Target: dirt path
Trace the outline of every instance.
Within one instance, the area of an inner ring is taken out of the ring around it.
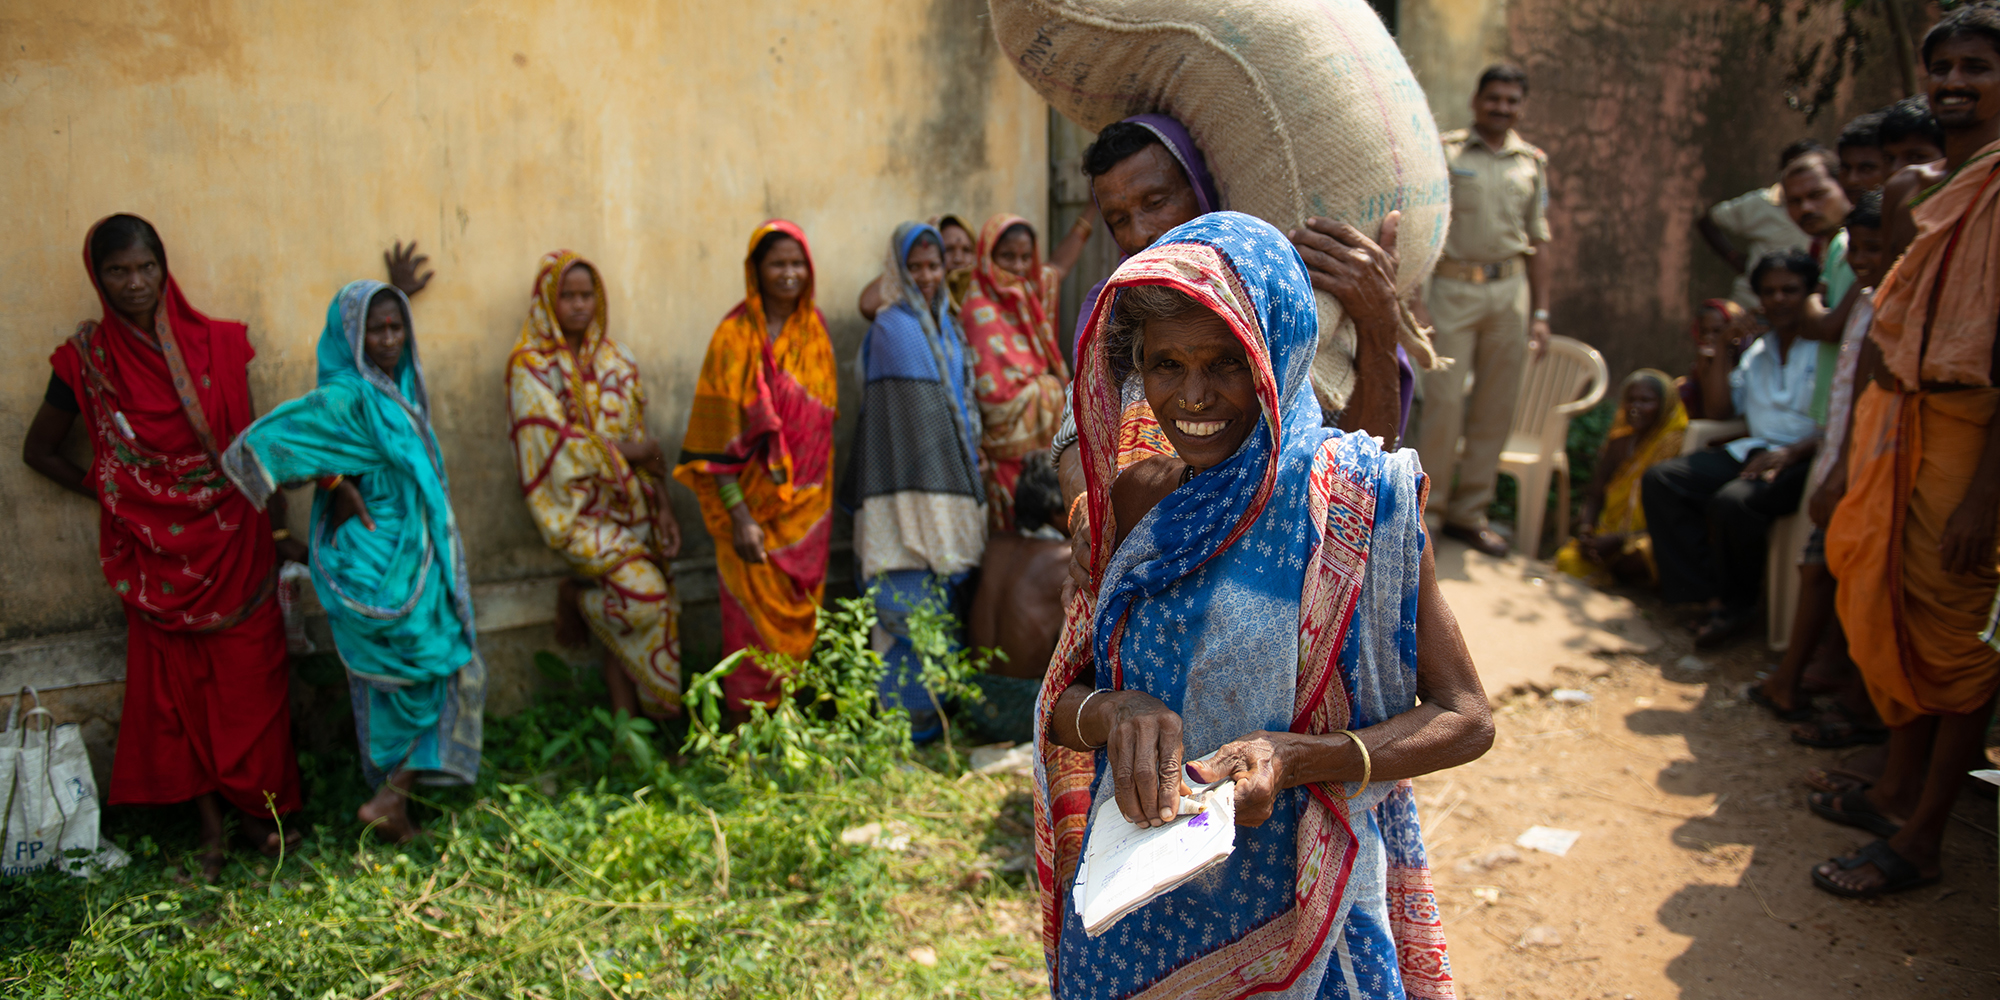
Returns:
[[[1567,704],[1533,693],[1511,698],[1499,709],[1497,745],[1481,761],[1417,783],[1460,996],[1475,1000],[1540,997],[1685,998],[2000,997],[2000,947],[1996,947],[1995,804],[1988,798],[1962,794],[1946,844],[1946,879],[1942,884],[1876,903],[1837,899],[1810,885],[1810,866],[1874,838],[1811,816],[1798,778],[1807,766],[1837,763],[1843,753],[1798,748],[1772,718],[1734,695],[1768,658],[1760,643],[1745,641],[1697,673],[1674,666],[1690,649],[1684,629],[1656,621],[1664,643],[1653,653],[1613,655],[1603,678],[1564,672],[1564,682],[1591,694],[1589,703]],[[1574,846],[1562,857],[1513,847],[1515,838],[1534,824],[1581,832]]]

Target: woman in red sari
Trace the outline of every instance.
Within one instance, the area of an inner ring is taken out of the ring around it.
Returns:
[[[976,355],[976,388],[983,428],[981,447],[991,532],[1008,532],[1014,529],[1013,491],[1027,453],[1048,448],[1060,424],[1069,374],[1054,328],[1059,314],[1059,284],[1081,250],[1088,227],[1076,227],[1052,264],[1042,262],[1033,228],[1022,216],[997,213],[983,226],[973,272],[973,286],[959,311],[968,341]]]
[[[209,318],[191,307],[169,272],[165,251],[152,225],[132,215],[112,215],[93,226],[85,244],[85,264],[102,304],[101,320],[85,322],[52,356],[53,376],[23,448],[26,463],[61,485],[100,505],[100,556],[107,581],[123,601],[128,625],[126,691],[107,802],[152,805],[195,800],[202,819],[203,875],[213,879],[223,863],[223,800],[237,809],[244,830],[259,850],[275,856],[281,844],[274,819],[299,808],[298,772],[290,732],[286,639],[273,594],[278,557],[303,560],[303,546],[272,525],[284,523],[283,493],[277,494],[267,515],[239,493],[221,471],[217,452],[254,419],[246,368],[254,356],[244,324]],[[79,415],[85,419],[94,457],[88,471],[59,454],[59,445]]]

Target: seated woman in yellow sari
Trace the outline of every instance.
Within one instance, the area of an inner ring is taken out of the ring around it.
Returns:
[[[814,271],[805,235],[794,223],[773,219],[751,233],[745,265],[746,296],[725,316],[713,335],[698,380],[676,477],[700,498],[704,522],[715,542],[723,636],[722,655],[750,647],[804,660],[814,644],[829,551],[832,497],[827,482],[837,410],[837,371],[824,319],[814,302]],[[760,664],[744,661],[725,681],[727,708],[740,719],[750,701],[773,706],[781,692],[775,679]]]
[[[680,609],[667,564],[680,550],[680,528],[665,498],[666,463],[658,441],[645,436],[645,396],[632,354],[608,335],[606,299],[599,273],[579,255],[565,249],[543,256],[528,315],[508,364],[509,407],[520,481],[530,512],[548,545],[562,555],[578,579],[564,583],[558,615],[576,607],[608,652],[604,675],[614,708],[656,717],[677,716],[681,710],[680,650],[677,626]]]
[[[1657,580],[1650,537],[1647,533],[1640,489],[1641,477],[1654,464],[1679,455],[1688,415],[1671,377],[1655,369],[1641,369],[1628,376],[1621,385],[1620,405],[1585,494],[1576,535],[1556,554],[1558,568],[1571,575],[1604,584],[1614,580],[1649,584]]]

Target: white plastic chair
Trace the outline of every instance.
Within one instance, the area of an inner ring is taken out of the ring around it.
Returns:
[[[1706,448],[1712,443],[1724,442],[1747,434],[1747,423],[1741,419],[1718,420],[1690,419],[1684,431],[1681,455],[1686,456]]]
[[[1783,652],[1788,648],[1801,590],[1800,561],[1814,526],[1805,511],[1803,498],[1799,510],[1774,520],[1769,531],[1766,573],[1767,644],[1773,652]]]
[[[1605,361],[1597,350],[1571,337],[1553,336],[1540,356],[1527,364],[1511,430],[1500,457],[1498,471],[1514,477],[1518,483],[1515,546],[1531,558],[1538,557],[1551,475],[1557,478],[1556,538],[1566,539],[1569,529],[1570,486],[1566,447],[1568,425],[1574,416],[1597,405],[1607,393],[1609,377]]]

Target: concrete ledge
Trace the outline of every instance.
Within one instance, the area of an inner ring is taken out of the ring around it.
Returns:
[[[126,648],[124,627],[49,635],[0,644],[0,693],[10,696],[25,685],[43,691],[123,681],[125,673]],[[475,585],[473,599],[478,633],[485,634],[553,623],[556,594],[561,576],[551,576]],[[683,607],[716,601],[718,585],[713,558],[678,560],[672,566],[674,582]],[[322,649],[332,649],[323,611],[308,587],[303,602],[309,632]]]

